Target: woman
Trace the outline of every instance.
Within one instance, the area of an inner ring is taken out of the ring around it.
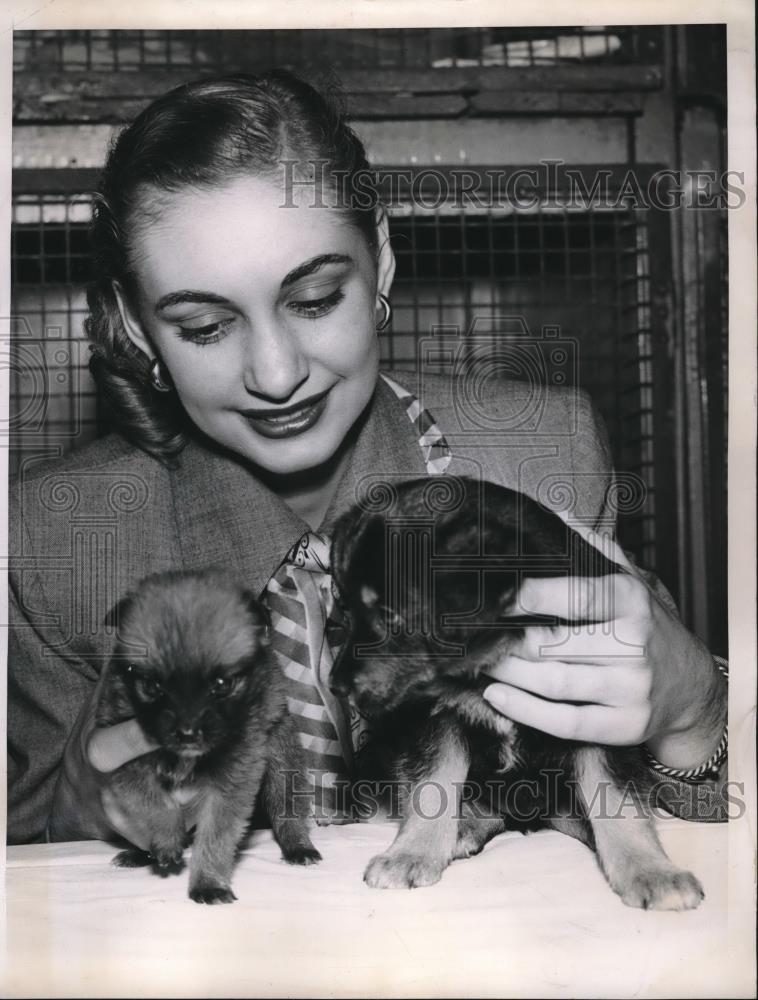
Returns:
[[[430,457],[430,435],[446,448],[446,473],[475,474],[536,495],[547,476],[576,487],[571,514],[583,523],[607,524],[610,468],[606,440],[585,397],[550,389],[538,426],[529,437],[519,425],[530,389],[509,383],[486,387],[488,411],[503,427],[496,449],[460,425],[455,383],[448,377],[424,378],[422,401],[416,405],[417,379],[409,375],[379,376],[377,331],[387,322],[394,264],[385,214],[366,194],[367,163],[362,145],[335,110],[313,89],[285,72],[190,83],[155,101],[124,131],[110,152],[93,220],[96,278],[89,295],[93,371],[120,431],[58,463],[29,470],[12,489],[11,635],[9,705],[9,831],[11,842],[105,836],[112,827],[129,834],[129,817],[103,816],[97,777],[150,747],[134,722],[92,733],[92,692],[114,637],[103,618],[120,596],[151,571],[224,564],[263,593],[292,544],[311,528],[325,534],[368,483],[441,471]],[[486,696],[494,706],[516,720],[557,735],[612,744],[645,743],[660,765],[683,779],[699,775],[703,764],[723,774],[726,682],[702,644],[682,626],[659,584],[648,586],[637,573],[614,578],[614,609],[608,612],[584,586],[584,609],[609,618],[607,629],[574,629],[567,663],[542,657],[534,635],[495,668]],[[522,587],[522,604],[535,612],[567,615],[566,581],[552,579]],[[629,566],[617,545],[603,541],[614,559]],[[575,432],[566,433],[570,407],[575,407]]]

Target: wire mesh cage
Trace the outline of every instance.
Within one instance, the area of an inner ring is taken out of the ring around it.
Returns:
[[[645,216],[625,209],[571,210],[545,199],[538,210],[524,213],[505,207],[472,212],[448,203],[425,209],[412,199],[390,205],[391,239],[397,262],[391,324],[381,337],[381,361],[386,368],[433,369],[425,345],[441,334],[472,351],[485,341],[490,355],[488,377],[526,378],[547,384],[583,387],[588,390],[606,421],[618,466],[654,485],[653,371],[649,348],[649,256]],[[87,366],[88,352],[83,325],[86,314],[84,287],[89,276],[87,228],[91,205],[87,194],[15,194],[12,248],[16,337],[12,346],[11,419],[12,467],[83,444],[107,430]],[[654,489],[626,513],[633,547],[653,567],[656,560]]]
[[[492,211],[473,215],[462,211],[398,212],[392,220],[391,237],[397,263],[393,292],[393,321],[381,347],[387,367],[434,367],[420,350],[420,339],[436,333],[470,340],[473,352],[480,341],[487,354],[488,377],[506,377],[586,389],[606,422],[616,464],[635,485],[619,502],[619,513],[632,549],[649,566],[656,566],[654,365],[651,350],[649,255],[646,216],[630,209],[578,211],[547,202],[534,212]]]
[[[23,458],[53,457],[87,442],[98,435],[97,398],[87,365],[88,351],[82,324],[86,315],[85,287],[90,271],[87,231],[91,210],[90,196],[81,194],[16,194],[13,199],[11,235],[12,305],[11,340],[6,352],[10,379],[10,414],[11,474],[17,471]]]
[[[156,69],[210,69],[241,67],[301,66],[315,59],[338,70],[448,68],[499,66],[506,67],[531,67],[578,64],[626,64],[655,62],[660,56],[661,32],[658,28],[586,26],[582,27],[389,29],[328,29],[229,31],[123,30],[15,31],[14,36],[14,66],[16,70],[95,71],[136,71]]]

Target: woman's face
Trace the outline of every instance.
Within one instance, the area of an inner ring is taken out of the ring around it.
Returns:
[[[190,419],[214,440],[270,472],[285,474],[311,469],[331,459],[372,395],[378,374],[377,291],[388,291],[393,269],[386,259],[379,266],[363,235],[336,210],[309,207],[314,192],[303,189],[295,207],[284,207],[282,190],[271,181],[245,177],[213,189],[155,195],[149,211],[137,220],[133,247],[138,287],[138,301],[128,304],[118,295],[129,336],[147,355],[160,357]]]

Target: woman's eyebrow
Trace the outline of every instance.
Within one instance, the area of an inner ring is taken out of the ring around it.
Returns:
[[[352,263],[352,259],[349,255],[334,253],[330,253],[317,256],[307,261],[290,271],[283,279],[280,286],[284,288],[294,283],[300,279],[308,276],[316,272],[324,266],[328,264],[337,264]]]
[[[155,309],[156,313],[168,307],[185,303],[206,303],[224,305],[228,305],[228,299],[210,292],[183,290],[169,293],[160,298],[156,304]]]
[[[280,287],[284,288],[303,278],[315,273],[328,264],[339,264],[352,263],[353,259],[349,255],[334,253],[317,256],[307,261],[290,271],[282,280]],[[183,290],[169,293],[161,297],[156,304],[155,311],[159,312],[171,306],[187,303],[205,303],[221,305],[229,305],[228,299],[210,292]]]

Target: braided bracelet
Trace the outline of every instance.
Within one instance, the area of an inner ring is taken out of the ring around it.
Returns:
[[[644,751],[648,765],[657,772],[664,775],[681,781],[697,783],[715,779],[718,775],[728,752],[728,727],[725,723],[723,735],[715,751],[703,764],[691,769],[679,769],[667,766],[658,761],[645,747]],[[728,664],[723,658],[716,656],[712,657],[720,673],[728,680]]]

